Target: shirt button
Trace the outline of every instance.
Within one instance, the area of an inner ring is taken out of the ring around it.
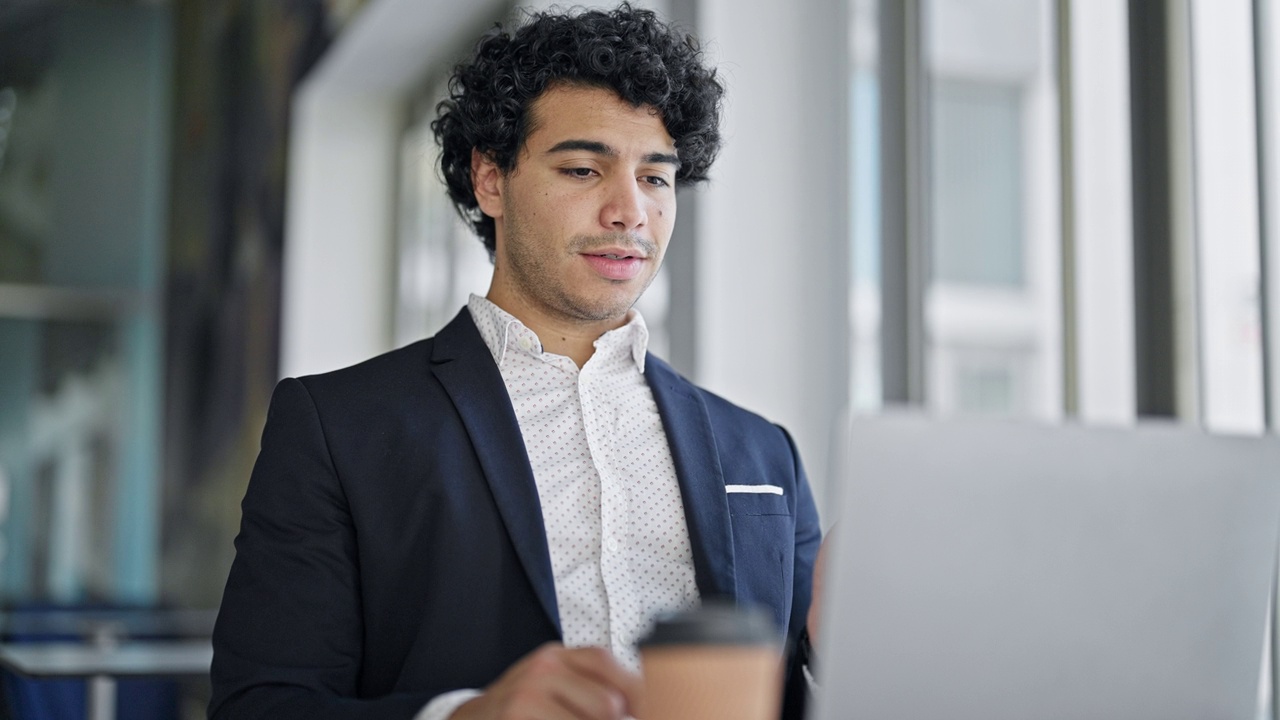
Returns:
[[[614,553],[618,552],[618,544],[616,540],[612,538],[609,538],[606,543],[606,548],[610,553]]]

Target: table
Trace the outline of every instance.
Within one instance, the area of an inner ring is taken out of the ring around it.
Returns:
[[[209,640],[181,640],[177,641],[124,641],[117,644],[91,645],[80,643],[0,643],[0,665],[24,676],[40,679],[89,678],[88,720],[115,720],[116,680],[122,678],[194,677],[208,675],[212,657],[212,646]]]

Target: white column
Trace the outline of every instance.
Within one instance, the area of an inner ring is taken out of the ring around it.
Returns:
[[[291,132],[283,295],[280,374],[290,376],[332,370],[389,350],[393,335],[392,309],[394,246],[393,224],[399,103],[395,96],[309,82],[296,93]]]
[[[1208,428],[1227,431],[1261,431],[1263,424],[1259,285],[1260,281],[1257,160],[1252,11],[1251,0],[1191,0],[1194,153],[1196,173],[1197,251],[1199,286],[1202,420]]]
[[[1127,423],[1135,417],[1133,238],[1127,5],[1109,0],[1073,0],[1071,7],[1071,63],[1074,141],[1075,238],[1077,271],[1078,362],[1081,418],[1090,422]]]

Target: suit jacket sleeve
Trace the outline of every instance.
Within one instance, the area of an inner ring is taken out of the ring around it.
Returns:
[[[789,433],[787,439],[795,464],[797,482],[796,487],[794,580],[792,612],[789,623],[788,651],[782,713],[783,720],[801,720],[805,717],[809,691],[803,668],[808,665],[807,615],[812,599],[812,577],[817,554],[822,539],[818,513],[798,451]]]
[[[243,515],[233,563],[213,637],[211,718],[410,719],[431,699],[427,696],[406,694],[372,699],[356,699],[362,658],[361,592],[352,515],[329,454],[324,431],[308,390],[298,380],[286,379],[278,385],[272,399],[259,455],[242,506]]]
[[[814,500],[800,456],[792,438],[787,434],[787,439],[795,464],[796,482],[796,500],[795,557],[792,613],[789,624],[791,638],[797,638],[806,625],[808,611],[812,598],[812,577],[817,554],[822,539],[819,518]]]

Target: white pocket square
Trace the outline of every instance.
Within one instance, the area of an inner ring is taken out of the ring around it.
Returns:
[[[766,484],[751,485],[735,484],[725,485],[727,494],[737,493],[768,494],[783,495],[783,490],[781,486]]]

